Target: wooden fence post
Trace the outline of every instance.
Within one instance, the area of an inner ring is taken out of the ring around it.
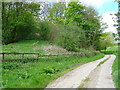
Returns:
[[[3,55],[3,61],[4,59],[4,53],[2,53]]]
[[[39,60],[39,53],[36,55],[38,55],[37,60]]]

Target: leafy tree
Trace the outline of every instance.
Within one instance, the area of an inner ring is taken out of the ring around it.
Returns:
[[[33,29],[34,27],[34,19],[36,15],[37,17],[38,13],[38,12],[40,5],[39,5],[35,3],[18,2],[17,2],[2,2],[2,30],[3,40],[3,44],[7,44],[13,42],[19,41],[27,38]]]
[[[49,7],[48,17],[47,15],[48,20],[52,22],[53,23],[57,23],[64,24],[64,21],[65,17],[64,16],[66,5],[64,2],[60,2],[58,3],[54,3],[52,7],[50,9]]]
[[[79,26],[71,25],[66,25],[65,27],[64,25],[64,30],[63,30],[59,33],[58,40],[57,38],[56,43],[64,48],[65,48],[70,51],[79,51],[80,48],[85,48],[86,44],[87,45],[85,41],[86,41],[85,34],[81,29],[82,28],[77,27]]]
[[[103,50],[104,48],[106,51],[106,48],[114,45],[114,40],[110,35],[110,33],[102,33],[102,35],[100,39],[99,45],[99,49]]]
[[[81,26],[83,15],[83,11],[85,8],[86,7],[80,4],[77,3],[79,2],[71,2],[69,3],[68,4],[68,8],[67,6],[65,14],[66,18],[66,22],[64,23],[68,24],[72,24],[71,23],[78,26]]]
[[[114,14],[117,16],[117,20],[118,24],[114,26],[117,26],[117,29],[119,37],[120,39],[120,1],[119,0],[115,0],[118,4],[118,9],[119,9],[117,14]]]
[[[71,24],[76,25],[82,28],[85,33],[86,39],[87,37],[86,43],[87,41],[88,46],[92,46],[96,48],[98,47],[96,46],[101,34],[103,30],[101,27],[102,23],[101,25],[100,18],[97,14],[97,13],[93,8],[84,6],[81,4],[77,2],[71,2],[67,5],[69,6],[66,8],[66,14],[65,12],[66,20],[66,24]]]

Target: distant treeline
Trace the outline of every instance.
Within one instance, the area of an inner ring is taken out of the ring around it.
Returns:
[[[80,48],[89,48],[98,49],[96,50],[105,49],[107,45],[108,46],[113,45],[113,41],[112,38],[110,38],[108,33],[103,33],[104,29],[108,27],[107,26],[106,24],[101,22],[101,18],[98,14],[92,7],[88,7],[83,5],[79,2],[71,2],[67,3],[61,2],[55,3],[41,2],[37,3],[31,2],[2,2],[2,30],[3,40],[3,44],[7,44],[27,39],[35,39],[37,38],[50,41],[52,43],[59,45],[68,50],[73,51],[79,51]]]

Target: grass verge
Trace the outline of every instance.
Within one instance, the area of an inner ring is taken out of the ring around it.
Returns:
[[[96,66],[98,67],[99,66],[108,60],[110,57],[109,57],[103,61],[102,61]]]
[[[86,78],[83,82],[78,88],[86,88],[86,83],[90,81],[90,79],[91,78],[87,77]]]
[[[105,55],[103,54],[99,54],[99,55],[87,57],[80,57],[76,56],[64,57],[50,58],[52,59],[46,58],[42,59],[42,57],[40,60],[26,61],[11,61],[3,62],[2,69],[3,85],[4,88],[45,88],[47,85],[48,84],[55,79],[61,76],[75,68],[81,65],[82,64],[90,62],[98,59],[103,57]]]
[[[114,83],[114,84],[116,88],[120,88],[120,70],[118,64],[119,62],[120,64],[120,61],[118,59],[118,53],[114,53],[116,56],[116,58],[112,66],[112,76]]]

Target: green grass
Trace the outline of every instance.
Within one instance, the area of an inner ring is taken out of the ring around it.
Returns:
[[[86,82],[90,81],[90,78],[88,77],[83,81]]]
[[[23,62],[17,61],[11,61],[3,62],[3,66],[2,64],[3,70],[2,69],[3,79],[3,86],[6,88],[43,88],[49,83],[55,79],[69,71],[73,68],[77,67],[84,63],[90,62],[98,59],[104,56],[103,54],[99,54],[99,55],[89,57],[81,57],[83,58],[73,56],[67,57],[66,58],[61,56],[62,57],[48,59],[46,58],[34,61],[26,61],[28,62],[22,61]]]
[[[42,50],[39,48],[43,45],[45,45],[50,44],[46,41],[38,40],[22,40],[24,41],[15,42],[17,43],[12,43],[7,45],[3,45],[2,47],[2,51],[4,52],[17,53],[17,52],[22,53],[42,53]]]
[[[78,86],[78,88],[86,88],[86,83],[90,81],[90,78],[88,77],[85,78],[87,79],[84,79],[83,83]]]
[[[80,56],[57,56],[52,56],[48,58],[49,57],[40,57],[39,60],[32,60],[12,61],[3,61],[2,65],[2,69],[3,87],[6,88],[42,88],[46,87],[46,85],[55,79],[72,70],[76,68],[82,64],[90,62],[98,59],[103,57],[104,55],[97,52],[96,53],[92,53],[94,52],[92,51],[87,52],[89,51],[81,53],[84,55]],[[25,40],[20,42],[12,43],[7,45],[3,45],[2,48],[3,52],[12,52],[31,53],[37,53],[44,54],[44,52],[40,49],[42,45],[48,45],[50,44],[46,41],[38,40]],[[12,56],[7,55],[9,56],[5,56],[5,58],[15,59],[16,58],[22,58],[16,55]],[[32,56],[27,56],[30,57]]]
[[[116,46],[107,47],[107,49],[105,50],[101,50],[101,53],[108,54],[113,54],[119,50],[120,49],[120,45],[114,45]]]
[[[86,88],[83,82],[78,88]]]
[[[118,59],[119,55],[118,57],[118,53],[114,53],[115,56],[116,54],[116,58],[112,66],[112,77],[115,84],[116,89],[117,88],[120,88],[120,69],[118,63],[120,63],[120,61]]]
[[[99,66],[108,60],[110,57],[106,59],[105,60],[100,62],[97,66],[98,67]]]
[[[120,48],[120,46],[116,45],[115,46],[109,47],[105,50],[108,51],[118,51],[118,48]]]

